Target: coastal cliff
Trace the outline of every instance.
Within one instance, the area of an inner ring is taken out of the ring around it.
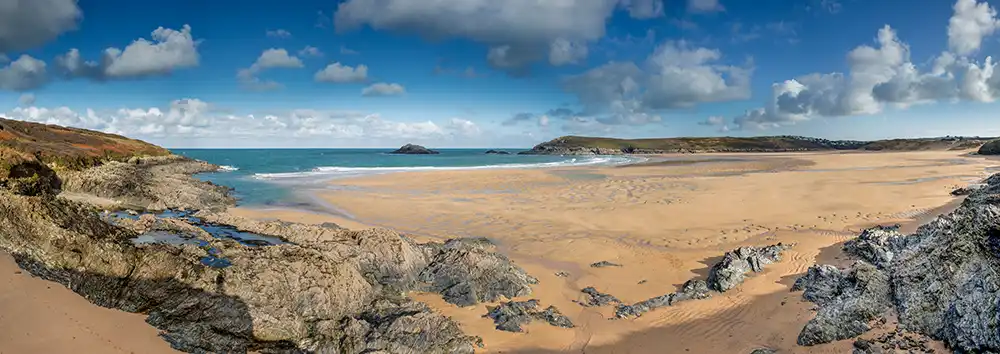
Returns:
[[[651,139],[623,139],[571,136],[564,136],[537,145],[530,150],[518,153],[528,155],[609,155],[634,154],[697,153],[739,152],[782,152],[850,150],[889,151],[946,150],[974,149],[992,139],[989,138],[946,137],[942,138],[898,139],[872,141],[834,140],[796,136],[730,137],[698,137]]]

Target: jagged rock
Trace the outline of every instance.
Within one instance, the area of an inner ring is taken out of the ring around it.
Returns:
[[[683,284],[682,289],[676,293],[672,293],[651,298],[632,305],[619,305],[616,309],[616,317],[621,318],[638,317],[645,313],[660,307],[669,306],[679,302],[694,299],[704,299],[710,297],[710,293],[707,283],[703,280],[689,280]]]
[[[437,151],[431,150],[419,145],[407,144],[394,151],[389,153],[396,154],[440,154]]]
[[[951,192],[951,195],[956,196],[965,196],[970,194],[977,190],[985,187],[985,184],[972,184],[965,187],[961,187],[956,189]]]
[[[897,252],[906,246],[909,239],[898,231],[899,224],[892,226],[877,226],[866,229],[856,238],[846,242],[843,248],[844,252],[881,268],[888,266]]]
[[[984,144],[978,149],[977,153],[981,155],[996,155],[1000,154],[1000,139],[994,140],[988,142]]]
[[[500,150],[491,150],[493,149],[485,151],[485,154],[505,155],[509,155],[511,153],[506,151]]]
[[[536,279],[514,264],[505,256],[495,251],[495,246],[484,238],[450,240],[442,245],[427,245],[434,254],[428,265],[419,275],[419,280],[426,284],[426,290],[441,293],[447,302],[460,306],[468,306],[481,302],[495,302],[503,297],[510,298],[530,295],[531,291],[530,285],[538,283]]]
[[[748,272],[759,272],[763,270],[763,266],[780,260],[780,254],[791,246],[779,244],[764,247],[759,249],[751,246],[745,247],[741,247],[733,251],[726,253],[721,261],[717,263],[711,268],[708,279],[709,288],[717,291],[724,292],[735,287],[743,282]]]
[[[775,350],[767,348],[759,348],[754,350],[749,354],[774,354],[778,353]]]
[[[601,261],[590,264],[590,267],[594,268],[613,267],[620,267],[623,265],[607,261]]]
[[[621,304],[621,301],[615,297],[609,294],[603,293],[599,291],[593,287],[587,287],[581,290],[581,292],[588,295],[587,300],[582,304],[586,306],[603,306],[615,303]]]
[[[879,347],[870,341],[862,339],[857,339],[853,344],[854,349],[852,353],[855,354],[882,354],[883,352],[880,347]]]
[[[570,274],[568,272],[562,271],[558,271],[560,272],[556,272],[554,275],[558,277],[568,277]]]
[[[502,303],[498,306],[492,307],[488,307],[488,313],[483,316],[493,319],[497,329],[510,332],[523,332],[522,326],[527,324],[534,320],[542,320],[554,326],[566,328],[573,328],[574,326],[570,319],[563,315],[557,308],[550,306],[541,312],[536,309],[539,307],[538,300],[533,299],[525,301],[511,301]]]
[[[805,289],[804,298],[820,305],[816,317],[809,321],[800,333],[797,340],[798,344],[807,346],[831,342],[837,340],[852,338],[870,330],[869,322],[882,317],[891,305],[889,277],[873,265],[863,262],[858,262],[845,272],[831,266],[815,266],[809,269],[806,275],[796,281],[794,289]]]

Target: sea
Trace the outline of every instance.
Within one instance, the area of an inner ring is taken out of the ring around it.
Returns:
[[[387,153],[392,149],[173,149],[173,153],[223,166],[222,171],[196,175],[201,179],[232,188],[240,206],[255,207],[319,207],[316,200],[303,191],[318,189],[337,189],[338,185],[330,182],[338,179],[390,173],[404,173],[416,171],[447,170],[547,168],[625,164],[635,162],[637,158],[620,156],[573,156],[517,155],[518,149],[504,150],[512,153],[508,155],[486,154],[487,149],[436,149],[441,153],[436,155],[404,155]]]

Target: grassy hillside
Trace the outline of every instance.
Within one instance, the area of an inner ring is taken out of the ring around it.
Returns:
[[[61,183],[56,175],[57,170],[77,170],[102,164],[107,161],[124,161],[134,156],[159,156],[171,154],[168,150],[148,143],[115,135],[86,130],[12,120],[0,118],[0,186],[20,194],[35,195],[58,189]]]
[[[796,136],[727,137],[658,138],[654,139],[624,139],[572,136],[565,136],[538,145],[527,153],[546,154],[556,154],[574,150],[592,151],[597,149],[627,153],[688,152],[694,152],[813,151],[836,150],[890,150],[897,151],[974,149],[991,139],[985,138],[965,138],[957,137],[914,139],[900,139],[872,141],[833,140]]]

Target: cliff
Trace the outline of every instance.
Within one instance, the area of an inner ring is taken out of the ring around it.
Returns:
[[[692,153],[728,152],[784,152],[807,151],[862,150],[878,151],[957,150],[976,148],[991,139],[985,138],[948,137],[940,138],[900,139],[871,141],[835,140],[797,136],[727,137],[699,137],[636,139],[624,139],[572,136],[565,136],[537,145],[532,149],[519,154],[560,155],[602,155],[635,154]]]

